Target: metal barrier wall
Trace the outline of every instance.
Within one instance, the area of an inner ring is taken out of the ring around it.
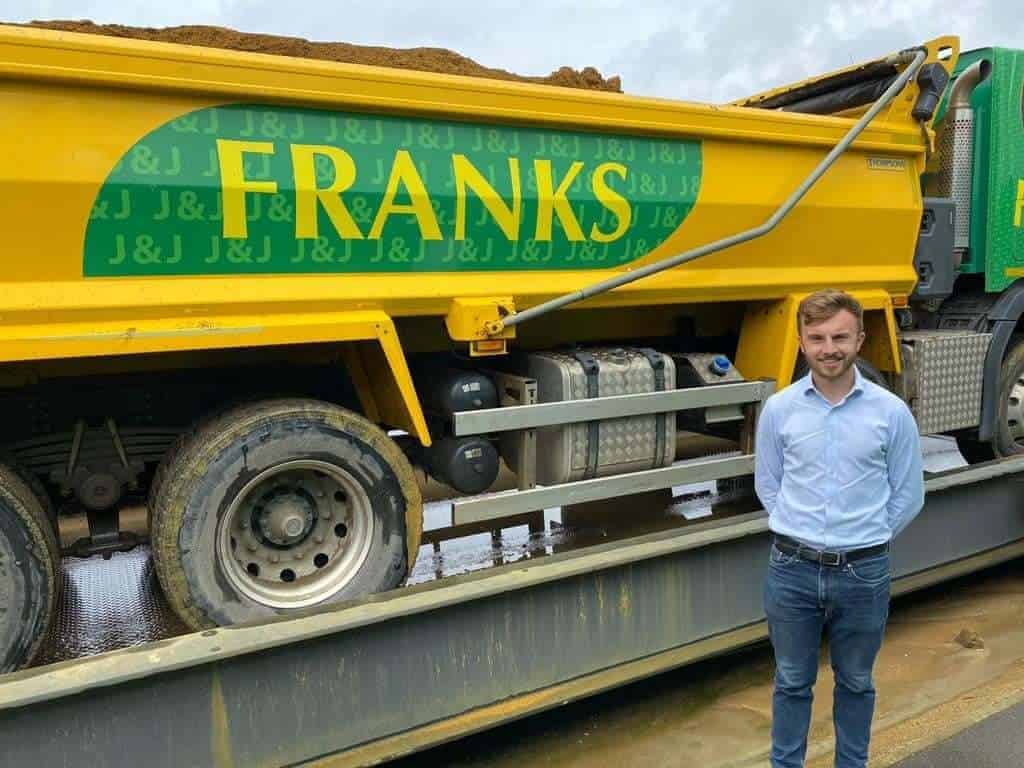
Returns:
[[[10,675],[0,680],[0,756],[5,765],[58,766],[121,766],[127,755],[151,768],[201,766],[365,765],[403,754],[764,638],[761,590],[768,544],[766,515],[760,512],[515,564],[405,589],[285,621],[215,630]],[[1024,553],[1023,459],[948,472],[930,479],[925,509],[894,547],[895,592],[905,592]]]

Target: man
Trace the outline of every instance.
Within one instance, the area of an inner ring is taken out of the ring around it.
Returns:
[[[865,768],[875,699],[872,670],[887,619],[890,593],[889,543],[921,510],[924,494],[920,442],[915,421],[904,403],[884,388],[866,380],[854,364],[864,340],[862,307],[851,295],[829,289],[808,296],[798,307],[799,343],[810,373],[767,400],[758,426],[755,487],[768,514],[773,541],[763,599],[776,660],[771,757],[772,768],[799,768],[804,762],[822,632],[827,634],[835,683],[833,714],[836,742],[835,768]]]

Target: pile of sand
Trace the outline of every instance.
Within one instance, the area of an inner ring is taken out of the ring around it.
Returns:
[[[545,77],[531,77],[518,75],[502,70],[485,67],[452,51],[436,48],[397,49],[341,43],[323,43],[282,36],[244,33],[225,28],[208,26],[179,26],[160,29],[131,27],[119,25],[97,25],[90,21],[33,21],[28,25],[64,31],[112,36],[305,58],[507,80],[594,90],[621,92],[620,77],[604,78],[593,66],[578,70],[565,66]]]

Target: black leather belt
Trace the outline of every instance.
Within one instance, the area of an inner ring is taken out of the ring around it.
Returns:
[[[831,567],[839,567],[846,563],[884,553],[889,550],[889,544],[885,543],[843,552],[820,551],[785,536],[774,534],[774,545],[783,553],[796,555],[806,560]]]

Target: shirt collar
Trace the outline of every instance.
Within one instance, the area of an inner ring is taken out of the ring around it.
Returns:
[[[851,390],[842,400],[835,404],[837,406],[854,396],[863,394],[865,380],[858,367],[854,365],[854,384]],[[809,370],[808,373],[799,381],[799,385],[804,395],[817,394],[823,401],[828,402],[826,398],[818,391],[813,382],[812,374]]]

